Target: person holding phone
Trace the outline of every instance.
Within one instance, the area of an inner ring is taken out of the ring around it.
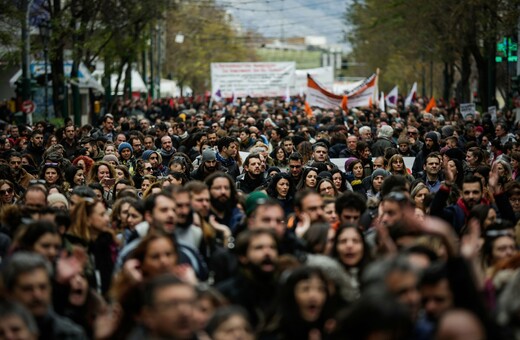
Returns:
[[[112,202],[112,187],[114,186],[116,179],[116,174],[114,168],[108,163],[103,161],[99,161],[94,164],[91,169],[89,176],[89,183],[100,183],[104,189],[103,196],[107,202]]]

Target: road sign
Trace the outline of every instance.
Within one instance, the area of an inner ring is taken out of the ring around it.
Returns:
[[[27,100],[22,103],[22,111],[26,114],[30,114],[34,113],[36,107],[35,103],[31,100]]]

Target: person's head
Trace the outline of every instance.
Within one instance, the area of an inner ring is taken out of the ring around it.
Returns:
[[[135,154],[139,155],[142,153],[143,149],[143,142],[140,137],[134,136],[129,139],[129,143],[131,146]]]
[[[244,162],[244,172],[245,172],[250,176],[254,178],[256,178],[262,175],[262,163],[261,158],[259,154],[251,154],[246,157],[246,158]]]
[[[369,252],[369,248],[365,241],[362,231],[354,225],[348,223],[340,226],[336,232],[333,244],[332,252],[331,256],[337,259],[341,264],[347,268],[351,268],[355,267],[360,268],[364,267],[368,262],[370,257]]]
[[[144,278],[151,278],[161,274],[171,273],[172,269],[177,263],[178,255],[177,257],[176,247],[171,236],[157,231],[154,231],[145,236],[129,257],[139,261],[141,272]]]
[[[403,157],[399,154],[395,154],[389,159],[388,164],[387,170],[392,173],[396,174],[400,174],[402,175],[406,174],[406,169]]]
[[[130,159],[132,156],[134,151],[131,145],[132,144],[130,144],[126,142],[121,142],[118,147],[118,152],[122,161],[126,161]]]
[[[103,118],[102,125],[104,130],[108,132],[114,130],[114,117],[110,114],[106,114]]]
[[[282,142],[282,146],[284,150],[287,155],[291,155],[295,150],[294,143],[291,137],[289,136],[288,136],[284,138]]]
[[[389,227],[393,226],[397,223],[402,220],[405,208],[411,206],[411,202],[407,193],[394,191],[384,196],[381,202],[380,207],[380,222],[384,225]]]
[[[301,178],[298,184],[297,185],[297,190],[305,189],[306,188],[315,189],[317,185],[318,179],[318,168],[312,167],[305,167],[302,174]]]
[[[380,192],[384,180],[389,176],[388,172],[382,169],[376,169],[378,170],[374,170],[371,176],[372,188],[375,194],[376,193]]]
[[[163,150],[167,152],[171,152],[173,149],[173,145],[171,137],[168,135],[163,135],[165,136],[161,137],[161,146]]]
[[[34,318],[25,307],[18,303],[8,300],[2,300],[0,303],[0,338],[3,339],[32,340],[38,339],[39,330],[36,322]]]
[[[143,307],[140,319],[149,332],[150,338],[189,339],[194,336],[194,322],[193,318],[194,308],[196,301],[196,292],[193,286],[185,282],[170,274],[166,274],[157,276],[146,282],[144,286]]]
[[[324,322],[328,311],[327,305],[329,297],[328,280],[320,269],[314,267],[302,266],[291,271],[281,288],[281,301],[280,301],[282,316],[287,320],[291,320],[295,322],[295,326],[302,323],[314,324]]]
[[[411,199],[415,202],[415,206],[423,210],[427,209],[426,208],[424,204],[425,200],[425,198],[431,193],[427,185],[421,182],[414,187],[414,188],[411,193]]]
[[[62,173],[58,163],[45,163],[40,172],[40,178],[45,180],[48,185],[59,184],[57,185],[61,184],[62,180]]]
[[[500,261],[510,258],[517,253],[517,246],[512,226],[508,223],[500,223],[498,221],[495,223],[491,223],[483,233],[484,237],[484,242],[482,250],[482,257],[485,265],[490,266],[496,265]]]
[[[508,181],[512,179],[512,168],[510,164],[506,161],[503,159],[496,159],[493,165],[496,167],[498,174],[503,180]]]
[[[55,224],[48,221],[42,220],[40,221],[33,222],[24,227],[24,229],[18,240],[18,248],[21,250],[34,252],[42,256],[52,263],[55,261],[60,252],[62,241]]]
[[[204,182],[198,181],[191,181],[184,186],[189,190],[190,194],[190,200],[193,211],[199,214],[204,218],[207,218],[209,215],[211,205],[211,198],[209,190],[207,186]]]
[[[221,138],[216,143],[219,152],[223,157],[228,158],[234,158],[236,155],[238,151],[238,143],[236,139],[231,137],[226,136]]]
[[[313,145],[313,152],[312,156],[314,161],[319,162],[324,162],[328,160],[328,148],[326,144],[321,142],[319,142]]]
[[[423,168],[428,178],[435,178],[438,176],[439,172],[441,169],[441,163],[440,159],[436,153],[432,153],[427,156],[427,157],[423,166]]]
[[[144,216],[145,212],[144,201],[135,199],[129,199],[128,202],[128,210],[125,223],[129,230],[134,230],[136,225],[144,221]]]
[[[118,147],[123,143],[126,142],[126,135],[123,133],[118,133],[115,139],[114,144],[117,148]]]
[[[47,314],[52,302],[51,294],[52,288],[51,280],[52,274],[52,266],[44,257],[36,253],[21,251],[12,255],[4,265],[2,274],[4,287],[11,298],[15,301],[23,305],[36,318],[42,318]]]
[[[251,230],[267,228],[273,230],[279,239],[283,238],[286,231],[285,218],[285,214],[283,209],[279,202],[271,198],[260,192],[252,192],[246,200],[247,228]]]
[[[24,194],[22,201],[24,206],[29,209],[34,210],[40,210],[47,207],[47,196],[48,194],[46,189],[39,184],[29,186]]]
[[[323,212],[324,205],[322,196],[312,189],[307,188],[297,192],[294,203],[296,215],[301,219],[304,218],[305,213],[310,219],[311,223],[318,222],[324,222],[324,210]]]
[[[354,178],[359,180],[364,178],[364,170],[363,163],[359,160],[354,160],[349,164],[349,168],[348,170],[353,173]]]
[[[87,241],[95,240],[100,233],[108,231],[110,220],[105,204],[102,200],[87,198],[78,201],[74,206],[71,213],[72,223],[68,232],[72,235]]]
[[[483,155],[482,150],[477,147],[470,147],[466,153],[466,159],[465,159],[469,166],[474,167],[475,167],[481,164],[483,160]]]
[[[448,273],[445,264],[441,263],[436,263],[425,269],[422,274],[419,286],[422,298],[423,307],[427,317],[431,320],[436,321],[441,317],[443,313],[453,307],[454,299],[448,279]]]
[[[441,316],[438,322],[435,339],[450,339],[454,340],[475,339],[486,339],[486,331],[480,319],[472,312],[466,309],[450,309]]]
[[[462,198],[464,203],[468,209],[470,209],[481,202],[483,193],[483,186],[481,180],[477,177],[473,175],[465,177],[463,182],[462,189]]]
[[[338,192],[342,193],[342,192],[346,191],[347,187],[346,186],[346,176],[339,168],[335,168],[331,170],[332,178],[334,185],[338,191]]]
[[[336,199],[335,206],[335,210],[341,224],[349,223],[353,224],[357,224],[362,215],[366,209],[366,200],[361,194],[352,192],[345,192]]]
[[[325,197],[337,197],[339,194],[339,192],[335,186],[333,180],[328,178],[324,178],[320,180],[316,186],[317,192],[321,195]]]
[[[248,318],[247,312],[242,307],[236,306],[225,306],[216,310],[214,315],[208,322],[205,328],[205,332],[211,339],[216,340],[238,339],[245,340],[252,340],[255,338],[254,333]]]
[[[270,182],[266,191],[270,197],[281,199],[287,199],[293,195],[293,185],[290,178],[290,175],[286,173],[276,173],[272,178]]]
[[[302,172],[303,164],[303,160],[302,156],[298,153],[294,152],[290,154],[289,159],[289,167],[290,173],[293,178],[299,178]]]
[[[162,193],[155,193],[147,197],[144,202],[145,206],[145,220],[149,223],[151,228],[154,230],[162,231],[170,234],[174,231],[176,222],[175,202],[171,196],[166,193],[160,192]]]
[[[479,221],[482,231],[482,233],[491,225],[497,220],[497,214],[496,210],[492,206],[485,204],[476,204],[470,211],[467,221],[469,221],[473,218],[475,218]]]
[[[72,165],[68,167],[67,167],[65,171],[65,179],[68,184],[72,188],[76,186],[80,186],[85,184],[85,172],[82,168]]]
[[[237,195],[236,188],[234,184],[234,180],[228,174],[221,172],[215,172],[206,178],[205,182],[209,190],[210,194],[211,205],[215,210],[223,212],[232,210],[236,207],[237,199]]]
[[[218,163],[216,157],[216,152],[211,149],[207,149],[202,152],[201,157],[202,164],[201,165],[206,173],[212,173],[216,171]]]
[[[507,125],[504,123],[500,122],[495,125],[495,133],[497,137],[497,138],[501,138],[507,135],[508,131],[507,130]]]
[[[372,138],[372,131],[370,127],[368,126],[363,126],[359,128],[358,132],[361,140],[366,142],[371,140]]]
[[[43,147],[44,139],[43,133],[41,131],[35,130],[31,135],[30,140],[31,144],[35,147],[39,148]]]
[[[101,183],[102,180],[110,178],[116,178],[116,174],[114,169],[109,163],[102,161],[100,161],[95,163],[92,167],[90,171],[89,178],[89,183],[98,182],[96,183]]]
[[[273,230],[262,228],[257,229],[249,229],[239,234],[236,244],[236,251],[240,264],[251,271],[257,278],[261,278],[267,276],[271,277],[276,271],[278,255],[278,240]]]
[[[14,199],[17,197],[14,184],[10,181],[5,179],[1,179],[3,180],[0,180],[0,206],[14,203]]]

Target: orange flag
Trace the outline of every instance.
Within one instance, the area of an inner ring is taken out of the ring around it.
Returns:
[[[430,112],[432,108],[436,107],[436,104],[435,99],[436,98],[432,97],[429,102],[425,109],[425,112]]]
[[[305,111],[308,117],[309,117],[313,116],[313,112],[308,102],[306,100],[305,102]]]
[[[341,104],[341,108],[346,112],[348,112],[348,97],[345,95],[344,94]]]

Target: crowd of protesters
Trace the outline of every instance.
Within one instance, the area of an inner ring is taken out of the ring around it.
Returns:
[[[520,132],[510,111],[462,116],[454,106],[440,104],[427,113],[422,100],[381,113],[378,109],[315,110],[310,115],[298,98],[289,103],[273,99],[246,99],[232,103],[201,104],[166,101],[150,109],[140,102],[122,102],[93,125],[75,126],[70,120],[58,128],[42,121],[30,126],[7,123],[0,132],[0,254],[1,258],[0,339],[461,339],[520,339],[520,255],[517,251],[520,238]]]

